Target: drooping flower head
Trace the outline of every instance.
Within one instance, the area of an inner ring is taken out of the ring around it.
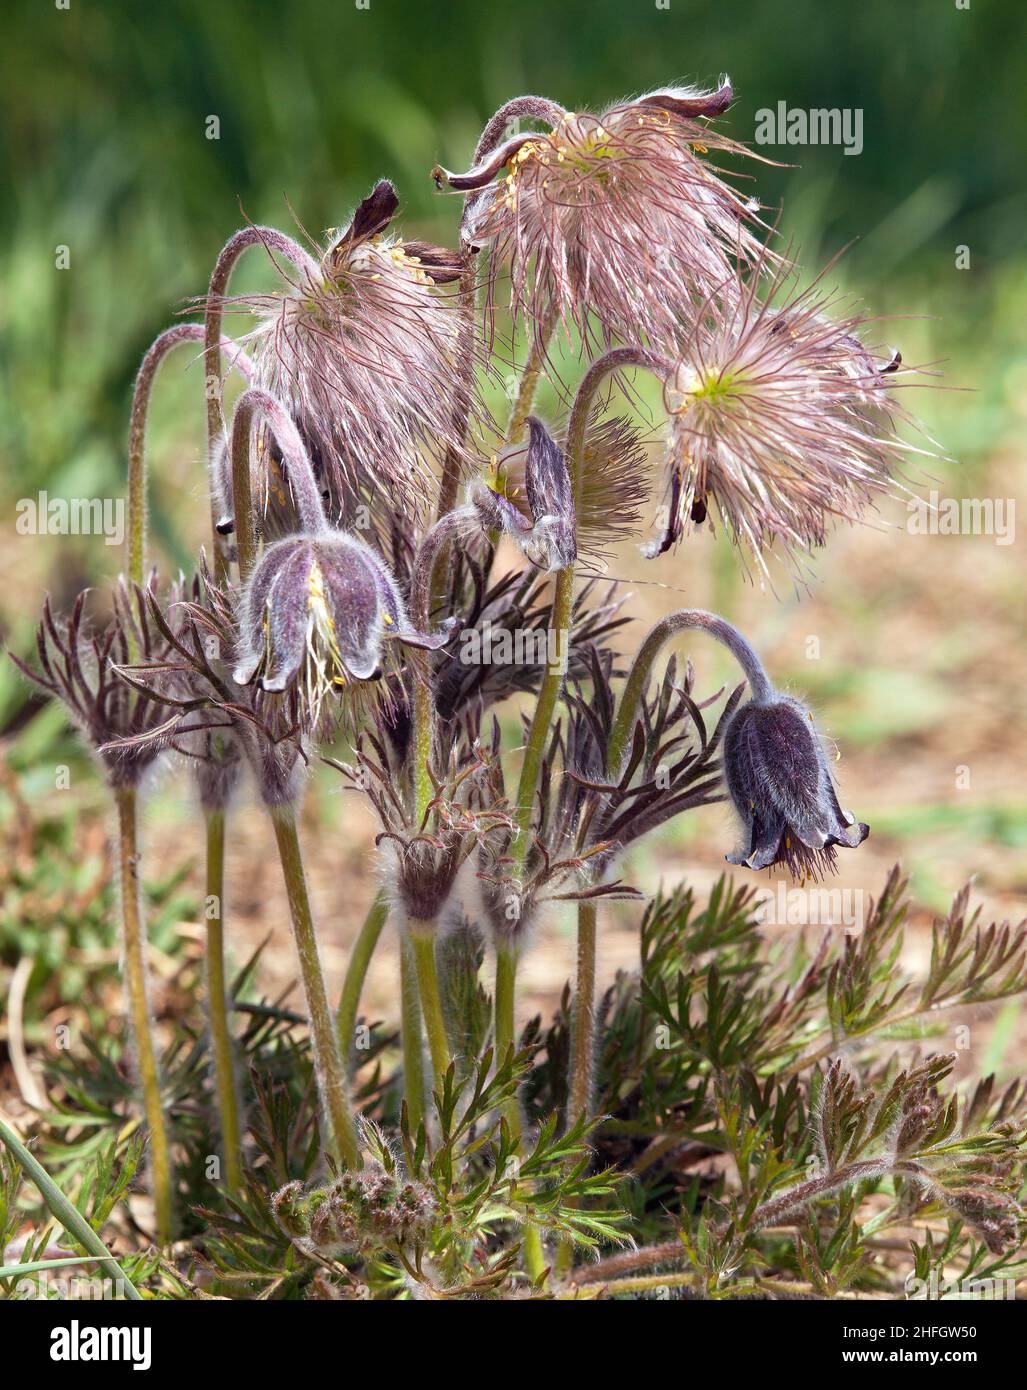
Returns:
[[[747,153],[743,147],[710,129],[706,122],[726,110],[733,96],[727,79],[717,91],[669,88],[611,107],[601,115],[570,113],[552,102],[526,108],[526,114],[550,120],[551,130],[502,138],[507,123],[498,112],[480,146],[478,164],[464,175],[435,169],[437,186],[469,193],[462,232],[470,248],[491,244],[490,277],[494,295],[496,267],[509,266],[514,310],[537,321],[552,303],[588,337],[598,321],[602,334],[666,343],[674,341],[690,320],[694,307],[732,281],[737,261],[755,261],[761,249],[751,230],[757,206],[732,188],[706,156],[713,152]]]
[[[234,671],[234,680],[244,686],[255,680],[263,691],[277,695],[295,688],[299,695],[304,724],[312,728],[320,722],[323,703],[329,692],[340,693],[349,686],[379,678],[389,645],[395,641],[429,649],[443,645],[448,638],[411,631],[397,586],[385,565],[370,547],[346,533],[327,530],[288,538],[266,548],[246,587],[240,619],[242,649]]]
[[[835,846],[855,848],[867,838],[869,827],[841,809],[821,737],[810,712],[798,701],[771,691],[747,702],[733,716],[724,737],[724,770],[727,787],[744,826],[744,841],[737,853],[727,856],[729,862],[759,870],[783,863],[794,876],[817,878],[835,867]]]
[[[664,553],[682,537],[689,522],[703,523],[714,506],[735,543],[749,551],[765,572],[765,553],[776,541],[792,559],[823,543],[833,521],[854,521],[888,488],[906,447],[894,435],[899,410],[886,388],[887,377],[902,361],[894,351],[878,356],[862,344],[858,317],[831,318],[829,300],[811,288],[775,307],[774,290],[762,295],[754,277],[734,304],[710,304],[690,334],[663,390],[670,418],[666,521],[658,538],[643,549],[651,557]]]
[[[347,521],[354,506],[380,504],[382,497],[400,498],[416,512],[426,499],[431,473],[426,458],[428,452],[464,446],[454,423],[453,396],[463,385],[456,366],[460,320],[458,296],[437,290],[460,277],[460,255],[423,242],[402,240],[386,233],[399,205],[394,186],[383,179],[357,208],[350,224],[309,268],[292,272],[277,291],[229,298],[224,307],[258,314],[263,322],[244,338],[254,361],[254,383],[285,403],[302,428],[312,455],[320,460],[334,518]]]

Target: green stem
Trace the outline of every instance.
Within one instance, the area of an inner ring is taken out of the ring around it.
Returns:
[[[351,950],[336,1016],[336,1029],[344,1061],[348,1064],[354,1050],[356,1021],[363,987],[371,960],[388,917],[388,905],[384,892],[380,890],[369,910]]]
[[[99,1262],[100,1266],[112,1281],[116,1290],[120,1288],[128,1301],[142,1301],[141,1295],[84,1216],[67,1198],[27,1147],[2,1119],[0,1119],[0,1139],[13,1155],[29,1178],[35,1183],[52,1215],[72,1238]],[[45,1268],[74,1262],[70,1260],[37,1262],[36,1268]]]
[[[415,1134],[424,1117],[425,1095],[424,1067],[420,1001],[416,968],[411,945],[406,936],[402,934],[400,960],[401,979],[402,1039],[404,1078],[404,1091],[411,1134]]]
[[[150,1136],[149,1159],[155,1209],[157,1245],[165,1245],[171,1240],[173,1221],[173,1183],[170,1147],[161,1096],[161,1085],[148,999],[145,932],[143,926],[139,872],[137,793],[135,787],[120,787],[115,790],[119,829],[123,972],[135,1059],[140,1083],[144,1113]]]
[[[240,584],[246,582],[256,562],[257,540],[254,518],[250,469],[251,430],[258,419],[271,431],[283,455],[302,530],[309,535],[317,534],[327,527],[322,499],[311,461],[295,423],[282,405],[268,391],[252,386],[239,397],[233,416],[230,435],[233,505]]]
[[[530,847],[530,822],[543,759],[563,685],[573,612],[573,565],[557,573],[551,623],[559,638],[560,659],[547,667],[540,690],[524,755],[515,808],[517,868],[522,875]],[[584,485],[584,457],[587,426],[596,394],[608,375],[632,366],[643,367],[665,376],[670,365],[661,357],[636,348],[613,348],[591,363],[576,393],[568,425],[565,454],[573,490],[576,515],[580,512]]]
[[[446,450],[441,474],[436,515],[436,520],[440,520],[455,506],[461,473],[461,446],[466,438],[475,384],[475,354],[474,350],[476,287],[476,265],[474,257],[467,253],[459,283],[459,332],[456,351],[458,376],[458,386],[453,396],[452,425],[453,438]]]
[[[497,1060],[502,1061],[511,1047],[516,1047],[515,1022],[516,976],[518,958],[516,949],[511,943],[497,947],[495,990],[495,1044]],[[524,1254],[526,1271],[533,1280],[537,1280],[545,1270],[545,1257],[539,1232],[534,1227],[527,1227],[524,1232]],[[519,1100],[514,1096],[506,1108],[506,1121],[519,1151],[523,1136],[523,1123]]]
[[[540,377],[546,360],[548,347],[559,318],[558,306],[554,303],[550,305],[544,317],[536,326],[527,358],[518,383],[518,391],[512,407],[506,433],[506,445],[517,444],[522,439],[528,417],[531,413]]]
[[[566,1124],[569,1128],[583,1115],[591,1115],[593,1103],[596,965],[597,961],[597,904],[592,901],[581,901],[578,908],[577,947],[577,977],[573,1011]],[[557,1258],[557,1271],[562,1275],[568,1274],[573,1262],[573,1241],[566,1236],[561,1240]]]
[[[294,811],[290,805],[273,808],[272,816],[289,903],[291,920],[305,996],[316,1080],[328,1135],[327,1150],[348,1169],[360,1168],[360,1159],[356,1127],[350,1108],[347,1083],[325,985],[304,871]]]
[[[510,1047],[515,1046],[515,992],[517,961],[517,951],[511,944],[497,945],[495,989],[495,1041],[497,1060],[502,1061]]]
[[[410,920],[408,925],[420,996],[420,1001],[427,1033],[436,1087],[440,1090],[452,1061],[441,1001],[435,955],[436,924]]]
[[[512,851],[516,858],[516,872],[522,876],[530,848],[531,838],[530,832],[533,809],[546,747],[550,738],[564,681],[570,632],[573,616],[574,568],[569,566],[557,573],[550,623],[557,636],[557,660],[548,664],[540,688],[524,753],[514,813],[516,836]]]
[[[590,1115],[592,1106],[595,1016],[595,992],[597,952],[597,904],[593,901],[581,901],[578,908],[577,949],[577,983],[573,1016],[570,1067],[570,1083],[567,1108],[567,1124],[572,1126],[583,1114]]]
[[[223,915],[225,831],[225,813],[220,810],[206,810],[205,814],[206,828],[206,969],[207,1003],[226,1177],[230,1188],[241,1189],[243,1176],[241,1132],[233,1055],[233,1042],[229,1021],[225,971]]]
[[[153,385],[158,369],[168,352],[179,343],[186,341],[203,341],[203,327],[197,324],[185,324],[175,326],[161,333],[144,355],[136,377],[131,408],[128,445],[128,576],[134,583],[143,584],[145,566],[146,492],[145,449],[146,427]]]

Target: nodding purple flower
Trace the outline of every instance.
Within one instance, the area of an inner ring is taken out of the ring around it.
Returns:
[[[876,497],[886,491],[907,447],[895,437],[895,417],[901,414],[885,385],[902,360],[894,351],[876,358],[857,336],[862,321],[852,316],[834,319],[826,312],[831,300],[812,287],[777,306],[772,303],[783,276],[761,294],[755,276],[736,301],[701,316],[665,384],[664,397],[670,417],[666,524],[659,538],[642,550],[650,558],[668,551],[684,534],[689,522],[702,524],[715,507],[736,544],[747,549],[766,573],[765,552],[777,543],[793,561],[824,542],[832,522],[857,520]]]
[[[794,876],[818,878],[835,867],[835,846],[855,848],[867,838],[869,827],[841,809],[822,742],[811,712],[799,702],[771,691],[763,698],[752,698],[733,715],[724,738],[723,766],[726,784],[745,829],[745,840],[737,853],[726,856],[729,862],[760,870],[782,862]]]
[[[481,139],[476,166],[463,175],[436,168],[436,185],[469,194],[463,225],[464,243],[475,249],[490,243],[490,293],[494,296],[497,267],[510,268],[514,312],[538,323],[551,303],[587,336],[599,322],[602,334],[667,343],[675,340],[693,308],[734,278],[736,263],[756,261],[761,247],[750,230],[757,205],[731,188],[703,157],[711,151],[747,156],[747,149],[711,130],[705,122],[725,111],[733,96],[726,79],[718,90],[666,89],[609,108],[602,114],[575,114],[547,101],[525,111],[534,119],[550,122],[552,129],[502,139],[508,123],[499,112]]]
[[[306,721],[311,727],[319,723],[323,701],[329,692],[338,693],[351,684],[374,680],[382,674],[385,645],[394,640],[431,650],[444,644],[447,636],[416,633],[409,628],[398,588],[383,562],[368,546],[348,534],[329,530],[285,539],[267,548],[247,584],[240,620],[242,650],[234,672],[235,682],[245,685],[256,679],[261,689],[276,695],[296,686]]]
[[[547,573],[574,564],[576,557],[574,494],[563,451],[538,419],[530,416],[528,446],[524,474],[527,507],[530,514],[530,521],[508,496],[485,483],[475,484],[470,494],[485,527],[509,534],[530,562]]]
[[[426,449],[452,449],[462,456],[463,440],[454,423],[453,398],[467,387],[460,365],[460,297],[437,289],[459,278],[462,262],[456,251],[386,235],[399,203],[393,184],[383,179],[357,208],[348,227],[305,269],[282,273],[283,284],[271,292],[231,297],[222,308],[259,315],[263,322],[245,338],[254,361],[253,383],[282,401],[301,425],[309,450],[323,465],[323,486],[342,504],[397,492],[413,510],[425,510],[433,476],[423,456]]]

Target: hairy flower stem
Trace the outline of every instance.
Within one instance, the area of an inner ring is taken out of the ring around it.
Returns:
[[[388,917],[388,905],[384,892],[380,890],[367,914],[350,952],[341,995],[336,1015],[336,1027],[341,1051],[347,1066],[354,1047],[356,1021],[363,987],[371,960]]]
[[[454,442],[447,448],[442,468],[437,505],[436,520],[441,520],[456,504],[461,468],[461,459],[457,445],[465,440],[469,423],[475,383],[475,353],[474,349],[477,278],[475,257],[465,252],[463,269],[459,281],[459,326],[456,350],[459,389],[454,393],[452,418]]]
[[[516,851],[522,875],[530,844],[531,816],[546,746],[563,687],[569,634],[573,617],[573,566],[567,566],[557,574],[551,619],[563,660],[548,666],[539,694],[523,760],[515,813],[518,836]],[[595,986],[597,913],[594,904],[579,904],[577,998],[569,1086],[571,1124],[590,1103]],[[584,478],[584,457],[587,426],[597,392],[609,374],[631,367],[644,367],[664,377],[670,366],[663,358],[636,348],[611,348],[589,366],[575,397],[568,426],[566,453],[576,512],[580,511]],[[560,1263],[567,1266],[571,1252],[565,1241],[560,1250]],[[514,995],[513,980],[509,992]]]
[[[207,919],[206,954],[207,1004],[227,1180],[233,1188],[242,1185],[241,1139],[224,984],[224,925],[223,920],[224,810],[205,811],[206,833],[206,876],[208,901],[213,903],[217,915]],[[146,351],[136,377],[130,419],[128,447],[128,562],[130,580],[140,585],[144,582],[148,478],[146,468],[146,431],[153,386],[158,371],[168,352],[183,342],[204,343],[206,330],[202,324],[180,324],[162,332]],[[249,380],[253,367],[246,353],[229,338],[220,341],[221,348],[231,353],[232,364]],[[215,531],[215,555],[220,551]]]
[[[133,582],[143,584],[145,567],[147,480],[145,456],[146,432],[153,386],[158,371],[168,353],[179,344],[187,342],[203,343],[206,329],[200,324],[190,323],[173,326],[161,333],[150,346],[143,358],[136,377],[131,408],[128,443],[128,574]],[[246,353],[230,339],[222,339],[221,350],[231,351],[231,364],[249,378],[253,367]]]
[[[515,1021],[515,988],[517,961],[516,947],[510,943],[497,946],[495,988],[495,1049],[497,1060],[502,1061],[510,1049],[516,1046]],[[524,1230],[524,1255],[527,1274],[536,1281],[545,1270],[545,1257],[539,1232],[533,1226]],[[519,1101],[514,1096],[506,1107],[505,1115],[511,1134],[519,1150],[523,1134],[523,1123]]]
[[[773,688],[758,656],[743,636],[730,624],[716,615],[700,610],[681,610],[667,616],[654,625],[639,650],[624,686],[610,733],[607,748],[607,769],[610,776],[617,777],[630,744],[636,718],[656,660],[665,644],[681,631],[694,630],[705,632],[726,647],[736,659],[748,681],[753,699],[763,701],[773,697]]]
[[[206,987],[209,1022],[226,1178],[230,1188],[239,1189],[242,1184],[242,1155],[241,1134],[225,974],[223,916],[225,828],[224,810],[206,810]]]
[[[403,1058],[404,1094],[411,1133],[415,1135],[424,1117],[425,1093],[423,1047],[419,986],[411,942],[402,934],[400,941],[401,1003],[401,1031]]]
[[[515,817],[518,835],[515,849],[521,873],[530,847],[530,822],[545,750],[563,686],[569,632],[573,616],[573,566],[568,566],[557,573],[551,621],[551,626],[558,635],[561,660],[548,666],[541,686],[525,752],[518,789]],[[575,397],[568,427],[566,452],[568,469],[573,489],[576,514],[580,510],[584,477],[584,451],[586,430],[595,397],[601,385],[610,374],[631,367],[644,367],[662,376],[671,368],[665,359],[641,349],[623,347],[608,350],[590,365]]]
[[[506,431],[506,445],[514,445],[522,440],[528,418],[532,411],[540,377],[546,360],[548,347],[559,319],[558,305],[551,304],[544,318],[537,323],[527,358],[519,379],[517,394],[513,403]]]
[[[595,994],[597,951],[597,906],[596,902],[582,901],[578,907],[576,989],[573,1006],[566,1123],[569,1128],[583,1115],[590,1116],[593,1105],[595,1018]],[[556,1267],[559,1274],[567,1274],[573,1261],[573,1241],[567,1236],[560,1241]]]
[[[144,1113],[150,1135],[150,1168],[155,1208],[157,1245],[166,1245],[171,1238],[173,1222],[173,1182],[170,1146],[162,1102],[158,1062],[152,1034],[147,985],[146,943],[143,925],[139,876],[138,823],[137,793],[135,787],[122,787],[115,790],[119,829],[123,972],[136,1066],[139,1077]]]
[[[307,534],[317,534],[325,529],[326,521],[319,488],[305,447],[294,422],[288,412],[270,393],[259,388],[250,388],[240,396],[233,415],[230,438],[233,503],[240,584],[247,581],[256,561],[257,542],[253,511],[250,469],[251,433],[254,425],[260,421],[273,433],[284,459],[301,526]]]
[[[320,1102],[327,1128],[326,1149],[348,1169],[360,1168],[360,1160],[356,1128],[350,1107],[348,1087],[324,980],[302,860],[294,810],[288,805],[274,808],[272,816],[289,903],[291,922],[299,961],[309,1023],[312,1052]]]
[[[257,244],[263,245],[270,255],[276,254],[289,261],[301,276],[317,280],[320,270],[311,256],[294,240],[272,228],[250,225],[237,231],[222,248],[212,272],[205,309],[204,338],[204,364],[207,416],[208,460],[213,462],[224,428],[221,382],[221,328],[224,300],[234,268],[244,251]],[[211,490],[211,528],[214,541],[214,574],[217,582],[222,583],[227,575],[227,563],[222,542],[217,530],[217,498]],[[238,525],[240,515],[236,498],[236,520]],[[252,519],[249,511],[246,515],[252,532]]]
[[[593,901],[582,901],[578,907],[577,955],[577,985],[573,1009],[570,1067],[570,1082],[567,1107],[567,1125],[573,1125],[583,1115],[590,1116],[593,1102],[593,1070],[595,1019],[595,989],[597,948],[597,904]]]
[[[558,634],[559,661],[548,666],[541,685],[523,760],[515,810],[517,836],[514,847],[518,872],[522,875],[529,850],[531,817],[543,759],[563,686],[569,637],[573,616],[574,566],[568,566],[557,573],[551,620],[552,629]],[[579,512],[584,478],[584,450],[587,425],[596,394],[609,374],[633,366],[646,368],[663,375],[670,367],[662,358],[638,348],[613,348],[591,363],[574,399],[567,435],[567,463],[574,493],[575,511]]]
[[[436,1086],[441,1090],[443,1081],[452,1061],[444,1019],[435,956],[436,923],[416,921],[411,919],[407,922],[417,977],[421,1006],[425,1023]]]

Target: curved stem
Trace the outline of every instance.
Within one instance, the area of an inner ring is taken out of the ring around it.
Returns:
[[[294,810],[289,804],[273,808],[272,816],[289,903],[291,921],[306,1002],[315,1075],[327,1132],[326,1149],[348,1169],[360,1168],[360,1159],[356,1128],[350,1107],[347,1083],[325,985],[301,855]]]
[[[651,629],[639,650],[624,686],[610,733],[607,748],[607,768],[610,775],[616,777],[627,752],[639,707],[649,682],[653,665],[665,644],[680,631],[691,630],[705,632],[726,647],[736,659],[747,679],[753,699],[761,703],[773,698],[774,690],[758,655],[739,631],[719,616],[702,610],[680,610],[663,618]]]
[[[158,371],[168,353],[179,344],[186,342],[203,343],[205,334],[204,325],[189,323],[174,326],[162,332],[145,353],[136,376],[131,409],[128,442],[128,573],[133,582],[143,584],[145,568],[145,544],[147,485],[145,458],[146,429],[153,386]],[[222,348],[234,348],[232,364],[248,377],[252,367],[247,354],[230,340],[222,340]]]
[[[419,990],[421,1007],[425,1023],[436,1086],[441,1090],[444,1079],[452,1061],[441,1001],[435,955],[436,924],[410,920],[408,925]]]
[[[206,982],[208,1015],[226,1175],[229,1186],[238,1190],[242,1184],[242,1144],[233,1054],[233,1041],[229,1023],[224,954],[223,908],[224,878],[225,818],[223,810],[206,810],[205,814],[206,828]]]
[[[281,452],[303,530],[309,534],[316,534],[326,529],[326,520],[320,491],[308,453],[292,417],[276,398],[261,388],[251,387],[240,396],[233,415],[230,438],[233,498],[240,581],[245,582],[252,570],[256,557],[256,535],[254,523],[250,471],[250,447],[252,426],[260,418],[274,435]]]
[[[348,1070],[354,1047],[356,1022],[361,994],[371,960],[388,917],[388,906],[384,891],[379,891],[351,948],[336,1018],[336,1029],[343,1058]]]
[[[526,94],[510,100],[498,109],[483,129],[475,151],[474,164],[478,163],[502,142],[510,125],[514,120],[522,118],[548,123],[552,127],[556,127],[567,114],[565,108],[555,101],[535,95]]]
[[[302,276],[315,279],[320,275],[318,264],[296,241],[272,228],[249,225],[233,234],[220,252],[211,275],[206,303],[204,328],[205,384],[207,412],[208,460],[212,466],[224,428],[221,380],[221,328],[224,300],[235,265],[245,250],[257,244],[263,245],[270,255],[277,254],[290,262]],[[212,491],[211,522],[214,550],[215,577],[219,582],[224,579],[227,569],[222,542],[217,527],[216,494]]]
[[[574,488],[576,508],[580,504],[584,475],[583,465],[585,434],[596,396],[604,380],[612,374],[631,368],[639,368],[650,371],[664,380],[672,369],[670,361],[658,354],[636,347],[615,347],[607,350],[591,363],[577,391],[568,424],[566,454]]]
[[[115,790],[119,829],[123,972],[136,1065],[139,1077],[144,1112],[150,1136],[150,1168],[155,1208],[157,1245],[166,1245],[171,1238],[173,1222],[173,1179],[170,1146],[162,1101],[158,1062],[152,1032],[147,983],[146,944],[142,913],[139,872],[137,796],[135,787],[122,787]]]
[[[416,968],[411,944],[405,935],[401,935],[400,954],[404,1095],[406,1101],[410,1131],[414,1136],[424,1117],[425,1090],[420,1001]]]
[[[531,818],[545,751],[562,690],[573,614],[573,566],[568,566],[557,574],[551,624],[559,636],[560,661],[548,666],[541,686],[524,755],[515,810],[517,831],[516,852],[519,871],[523,874],[530,846]],[[639,366],[665,377],[671,365],[662,357],[638,348],[623,347],[608,350],[590,365],[576,393],[568,425],[566,451],[576,514],[580,511],[584,480],[584,462],[586,431],[596,395],[603,381],[613,372]],[[594,904],[582,904],[579,916],[577,1007],[574,1048],[571,1066],[570,1091],[578,1106],[573,1115],[588,1107],[591,1082],[596,953],[595,948],[596,917]],[[560,1253],[561,1264],[566,1264],[570,1253],[565,1241]]]

